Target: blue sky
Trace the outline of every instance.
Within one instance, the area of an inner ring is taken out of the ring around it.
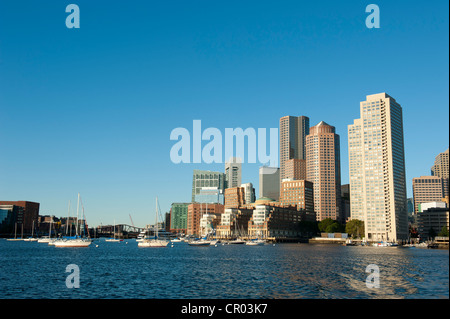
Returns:
[[[184,127],[192,131],[192,120],[201,119],[203,128],[267,128],[278,127],[280,117],[287,115],[307,115],[313,126],[322,120],[334,126],[341,137],[342,183],[348,183],[347,126],[359,117],[359,103],[369,94],[387,92],[403,106],[408,195],[412,196],[411,181],[413,177],[429,174],[435,155],[448,149],[449,85],[448,1],[379,1],[381,29],[368,29],[365,24],[367,3],[362,1],[151,1],[89,1],[75,0],[71,2],[57,1],[0,1],[0,200],[27,200],[41,202],[41,214],[66,215],[68,201],[76,202],[77,192],[81,193],[89,224],[130,223],[129,213],[137,226],[153,222],[155,197],[159,196],[161,209],[168,212],[171,203],[191,200],[192,169],[223,170],[224,164],[172,164],[169,154],[174,142],[168,138],[175,127]],[[67,29],[65,6],[75,2],[80,8],[80,29]],[[253,182],[258,191],[258,164],[244,164],[242,182]]]

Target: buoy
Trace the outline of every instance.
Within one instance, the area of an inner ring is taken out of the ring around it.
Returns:
[[[98,245],[95,246],[98,247]]]

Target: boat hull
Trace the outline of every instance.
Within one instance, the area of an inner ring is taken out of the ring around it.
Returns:
[[[54,239],[48,238],[40,238],[39,240],[38,238],[38,243],[49,243],[53,241],[54,241]]]
[[[208,240],[194,240],[196,241],[192,241],[188,243],[190,247],[191,246],[211,246],[211,242]]]
[[[256,246],[260,246],[265,244],[265,242],[263,241],[250,241],[245,243],[247,244],[245,245]]]
[[[235,240],[237,241],[231,241],[227,243],[229,244],[233,244],[234,245],[241,244],[245,244],[245,241]]]
[[[59,241],[55,241],[51,244],[53,244],[53,246],[61,248],[70,247],[88,247],[91,243],[91,241],[77,240],[70,240],[64,241],[66,240],[63,240]]]
[[[158,248],[167,247],[168,243],[169,243],[168,241],[158,240],[153,240],[151,241],[142,241],[138,243],[138,247],[143,247]]]

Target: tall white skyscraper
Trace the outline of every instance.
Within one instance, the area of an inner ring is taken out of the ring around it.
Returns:
[[[232,157],[225,163],[225,172],[226,188],[229,188],[238,187],[241,185],[242,167],[242,162],[240,158]]]
[[[361,118],[354,120],[354,124],[348,126],[348,132],[350,183],[351,219],[358,219],[364,221],[365,227],[365,238],[370,241],[392,241],[408,238],[407,210],[404,147],[402,108],[394,99],[385,93],[368,95],[366,101],[360,102],[360,110]]]

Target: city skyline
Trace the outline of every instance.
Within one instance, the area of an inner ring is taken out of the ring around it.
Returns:
[[[0,3],[0,10],[0,120],[0,147],[5,155],[0,158],[0,200],[40,202],[40,214],[66,216],[68,200],[75,204],[77,193],[81,193],[89,225],[120,223],[130,223],[129,213],[137,226],[153,223],[155,196],[159,198],[162,212],[168,212],[172,202],[187,202],[191,199],[192,173],[194,169],[224,172],[224,164],[175,164],[170,161],[170,131],[177,127],[191,127],[193,119],[201,119],[204,127],[214,127],[223,132],[226,127],[278,128],[282,116],[309,116],[311,123],[327,122],[333,125],[341,139],[341,184],[349,184],[349,171],[347,126],[359,115],[359,104],[367,95],[385,92],[395,97],[403,107],[407,194],[412,197],[412,178],[429,175],[436,156],[448,148],[448,2],[436,2],[432,6],[379,2],[382,18],[381,29],[366,29],[364,5],[353,3],[301,3],[286,0],[285,6],[272,6],[269,2],[238,4],[232,1],[226,6],[203,2],[197,6],[180,3],[178,11],[165,4],[143,4],[140,9],[80,1],[81,25],[80,30],[69,30],[64,26],[65,10],[45,3]],[[252,183],[259,194],[259,168],[263,163],[250,164],[243,162],[242,167],[242,183]]]

